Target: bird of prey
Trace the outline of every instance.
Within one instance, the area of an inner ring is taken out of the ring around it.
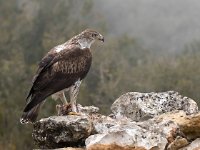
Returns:
[[[86,76],[90,68],[92,60],[92,56],[90,47],[95,40],[98,40],[104,42],[104,37],[98,32],[91,29],[87,29],[75,36],[66,42],[51,49],[42,59],[38,66],[38,69],[33,79],[33,83],[29,93],[26,99],[26,105],[24,109],[21,117],[20,122],[23,123],[35,122],[37,117],[40,106],[42,105],[47,97],[52,95],[52,98],[57,99],[59,98],[66,105],[68,105],[65,95],[64,91],[69,91],[70,99],[70,105],[73,112],[77,112],[77,108],[76,103],[78,93],[81,82]]]

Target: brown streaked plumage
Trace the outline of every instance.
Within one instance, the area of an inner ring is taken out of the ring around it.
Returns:
[[[27,103],[24,109],[21,119],[20,118],[21,123],[33,122],[36,120],[38,113],[40,107],[47,97],[53,94],[58,95],[61,99],[63,103],[67,104],[65,96],[64,91],[70,91],[70,102],[72,107],[72,111],[77,112],[76,105],[76,101],[80,85],[82,80],[87,74],[90,68],[92,60],[92,56],[90,47],[92,43],[96,40],[105,41],[102,35],[95,31],[90,29],[87,29],[81,33],[71,39],[65,43],[57,46],[50,50],[44,57],[39,64],[37,72],[33,79],[33,83],[30,91],[27,97]]]

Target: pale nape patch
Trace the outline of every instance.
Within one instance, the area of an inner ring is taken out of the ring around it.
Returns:
[[[65,43],[60,45],[59,45],[55,47],[54,48],[57,53],[58,53],[66,49],[69,49],[73,47],[73,45],[69,45]]]
[[[63,44],[56,46],[55,49],[56,52],[59,52],[65,49],[65,45]]]

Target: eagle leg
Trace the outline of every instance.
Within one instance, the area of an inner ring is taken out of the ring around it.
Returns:
[[[64,90],[62,93],[62,97],[60,98],[63,104],[69,105],[68,104],[68,102],[65,96]]]
[[[67,100],[65,96],[65,91],[64,90],[59,92],[58,92],[52,95],[52,98],[55,100],[59,99],[60,101],[61,99],[62,105],[56,105],[56,110],[58,115],[61,115],[68,114],[69,111],[70,113],[71,108],[69,107],[71,107]]]
[[[79,81],[76,81],[74,85],[70,87],[70,101],[72,112],[73,112],[77,113],[78,111],[77,105],[76,102],[79,91],[79,88],[81,84],[81,80],[77,80]]]
[[[52,96],[52,99],[56,100],[60,99],[58,100],[62,100],[61,101],[64,105],[68,105],[68,102],[65,96],[65,91],[63,90],[64,91],[60,91],[56,93],[55,92]]]

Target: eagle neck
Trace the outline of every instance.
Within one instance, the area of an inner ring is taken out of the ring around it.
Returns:
[[[94,41],[95,40],[81,39],[79,40],[78,41],[79,44],[81,49],[89,48],[89,50],[91,46]]]
[[[78,45],[79,48],[82,49],[89,48],[89,50],[91,46],[94,41],[93,39],[85,38],[80,38],[79,36],[75,36],[75,37],[68,41],[67,44],[71,44]]]

